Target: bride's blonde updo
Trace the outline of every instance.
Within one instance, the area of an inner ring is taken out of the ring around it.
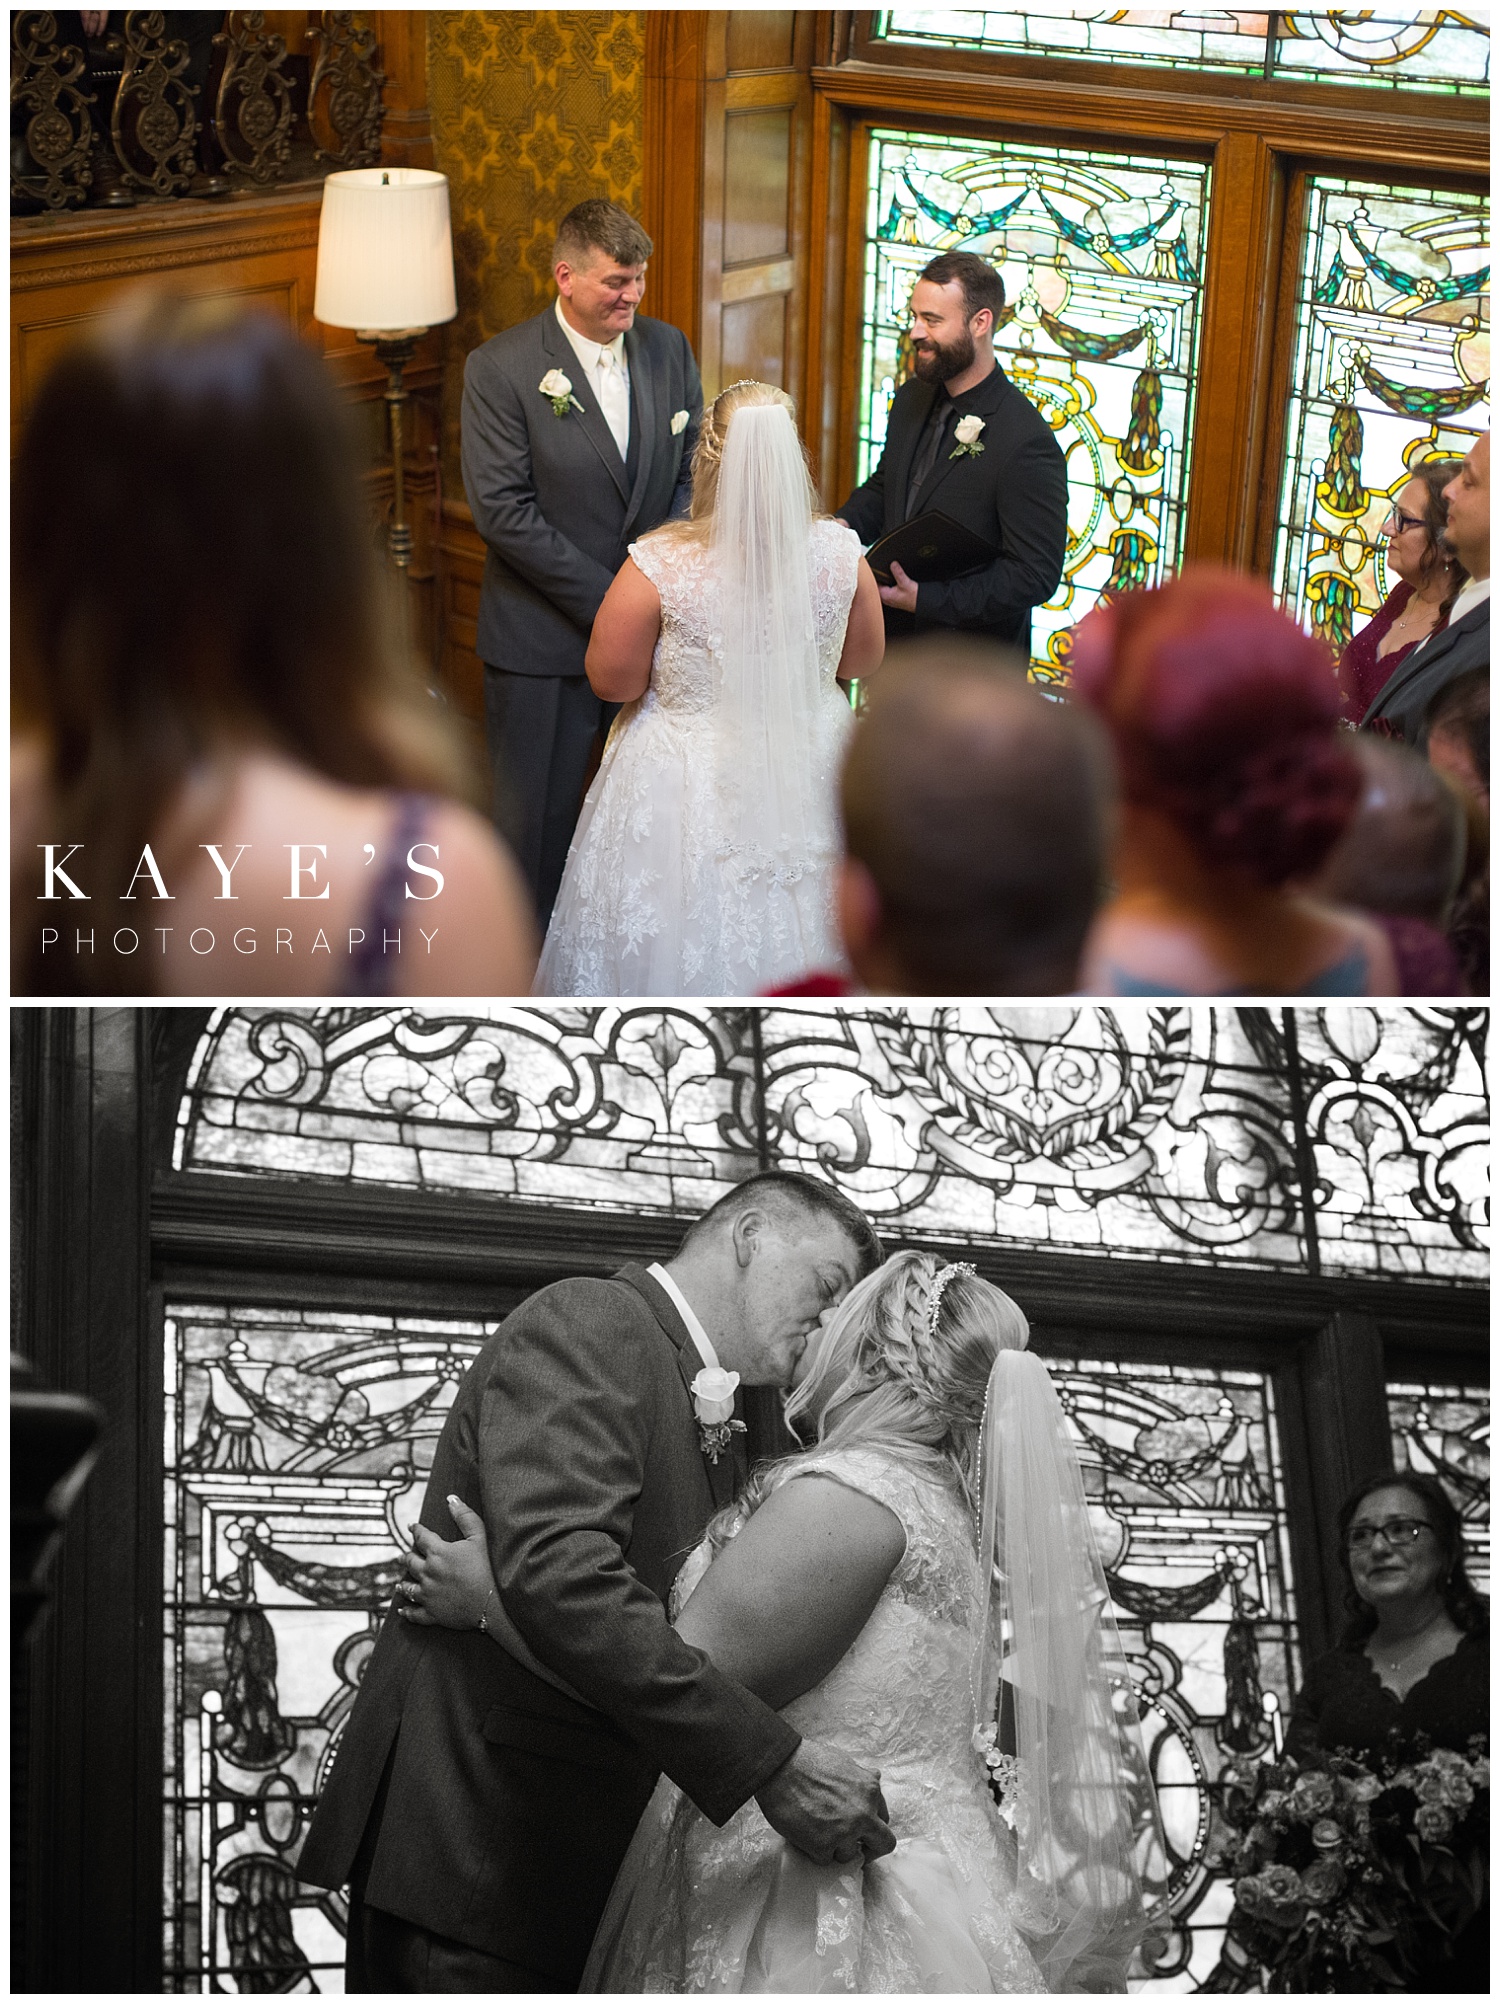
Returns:
[[[990,1374],[999,1351],[1025,1349],[1030,1327],[1015,1301],[964,1263],[947,1263],[930,1254],[910,1250],[897,1253],[853,1287],[824,1333],[811,1339],[819,1346],[809,1375],[786,1401],[785,1415],[794,1432],[828,1446],[872,1445],[922,1461],[938,1454],[952,1468],[972,1508],[982,1419]],[[780,1480],[789,1463],[784,1458],[757,1466],[739,1499],[712,1518],[704,1533],[711,1553],[721,1550]]]
[[[689,517],[665,523],[653,534],[703,536],[711,526],[718,490],[720,467],[729,428],[736,411],[749,407],[779,407],[786,410],[795,430],[796,406],[789,394],[780,388],[748,378],[727,387],[705,410],[692,461],[692,491]],[[811,502],[815,516],[819,511],[815,494]]]
[[[966,1490],[971,1492],[978,1433],[990,1373],[999,1350],[1025,1348],[1029,1334],[1027,1320],[1012,1299],[964,1263],[948,1264],[927,1253],[903,1250],[853,1289],[821,1340],[811,1371],[786,1405],[788,1424],[822,1442],[844,1446],[878,1438],[883,1445],[936,1451],[950,1461]]]

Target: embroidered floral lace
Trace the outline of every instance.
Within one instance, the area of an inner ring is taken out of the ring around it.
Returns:
[[[968,1671],[980,1606],[970,1518],[956,1483],[938,1461],[914,1463],[871,1447],[817,1452],[787,1465],[782,1479],[827,1475],[886,1504],[906,1531],[906,1549],[861,1635],[824,1681],[788,1706],[783,1714],[804,1736],[833,1744],[879,1772],[898,1849],[870,1866],[815,1866],[770,1829],[753,1800],[717,1829],[664,1777],[639,1826],[599,1931],[583,1987],[611,1991],[1037,1992],[1045,1987],[1014,1924],[1015,1846],[987,1786],[985,1761],[975,1748]],[[673,1617],[707,1568],[702,1547],[682,1569]]]
[[[833,872],[839,851],[836,814],[837,773],[851,714],[835,680],[855,585],[860,546],[852,531],[837,521],[813,524],[810,555],[813,607],[823,688],[819,710],[805,722],[825,784],[826,814],[811,853],[788,865],[732,842],[719,789],[722,671],[717,559],[706,543],[657,534],[631,546],[631,556],[661,594],[662,622],[647,693],[618,716],[579,821],[537,976],[537,993],[588,995],[673,994],[753,994],[811,971],[842,966],[833,913]]]

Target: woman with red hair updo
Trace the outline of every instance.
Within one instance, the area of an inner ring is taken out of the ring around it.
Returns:
[[[1108,726],[1119,766],[1122,802],[1115,866],[1116,893],[1097,921],[1084,957],[1084,987],[1103,994],[1390,994],[1398,992],[1389,945],[1374,923],[1299,892],[1353,816],[1361,785],[1359,767],[1338,734],[1339,690],[1329,653],[1274,605],[1264,584],[1226,571],[1197,566],[1162,588],[1123,596],[1084,619],[1075,636],[1073,690]]]

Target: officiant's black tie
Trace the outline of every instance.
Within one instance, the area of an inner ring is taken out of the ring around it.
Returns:
[[[940,390],[932,405],[913,459],[908,485],[904,520],[911,520],[917,510],[917,497],[936,463],[939,452],[947,437],[949,424],[956,407],[946,390]]]

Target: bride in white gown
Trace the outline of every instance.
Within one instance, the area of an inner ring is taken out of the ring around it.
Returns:
[[[841,683],[869,673],[884,652],[882,607],[852,530],[815,514],[816,502],[786,393],[754,381],[724,390],[705,415],[694,460],[692,514],[634,543],[596,618],[585,667],[596,694],[623,702],[580,816],[537,974],[535,992],[556,995],[751,994],[843,960],[834,919],[838,769],[851,716]]]
[[[775,1834],[752,1799],[719,1829],[664,1777],[638,1826],[601,1921],[581,1989],[609,1992],[1011,1992],[1120,1990],[1147,1923],[1141,1877],[1160,1868],[1159,1834],[1075,1454],[1046,1367],[1024,1350],[1028,1326],[1013,1301],[966,1267],[908,1251],[856,1286],[810,1345],[786,1411],[813,1447],[762,1468],[685,1563],[671,1596],[678,1632],[782,1712],[807,1738],[831,1743],[878,1773],[897,1848],[886,1857],[814,1863]],[[437,1549],[488,1578],[482,1539]],[[458,1599],[477,1605],[478,1575]]]

